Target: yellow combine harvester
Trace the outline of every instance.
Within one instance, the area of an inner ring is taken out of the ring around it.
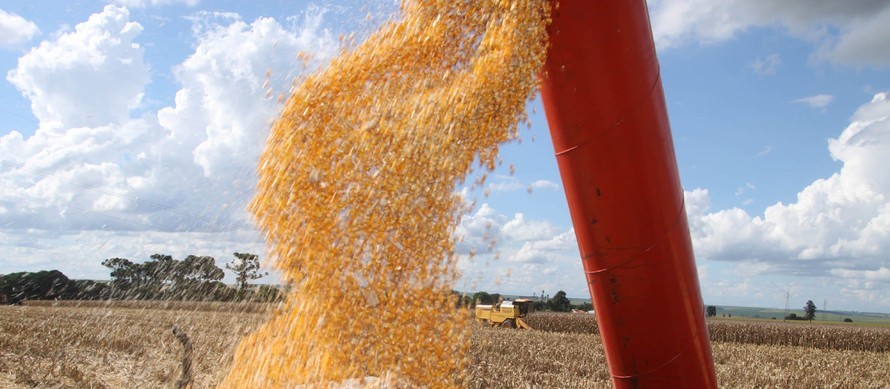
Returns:
[[[513,301],[506,301],[493,305],[476,305],[475,309],[476,321],[485,324],[509,328],[532,329],[523,319],[528,315],[533,304],[533,300],[521,299],[517,299]]]

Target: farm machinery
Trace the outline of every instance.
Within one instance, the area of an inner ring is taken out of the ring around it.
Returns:
[[[508,328],[525,329],[532,329],[524,320],[529,313],[533,305],[533,301],[526,299],[517,299],[512,301],[504,301],[500,303],[491,305],[476,305],[475,310],[476,321],[483,324]]]
[[[645,0],[551,0],[552,10],[547,58],[540,72],[541,94],[585,274],[615,388],[716,388],[716,379],[686,213],[657,56]],[[648,313],[653,306],[666,308],[656,321]]]

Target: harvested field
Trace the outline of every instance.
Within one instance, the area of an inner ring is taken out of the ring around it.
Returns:
[[[587,334],[598,334],[598,328],[595,316],[588,314],[574,314],[551,312],[533,312],[525,321],[534,329],[538,331]]]
[[[267,317],[267,313],[237,311],[232,306],[170,305],[164,310],[132,303],[107,306],[1,306],[0,314],[0,388],[149,388],[170,387],[179,376],[182,347],[170,331],[174,323],[185,330],[194,344],[194,388],[207,388],[219,383],[227,372],[236,342]],[[551,319],[552,332],[474,327],[470,347],[471,366],[467,371],[468,388],[523,387],[576,388],[611,388],[605,356],[597,334],[567,333],[582,327],[573,316],[537,313],[529,320]],[[713,344],[718,380],[721,388],[882,388],[890,384],[890,356],[887,352],[823,349],[777,344],[744,344],[720,341]],[[840,338],[861,336],[865,333],[877,336],[876,342],[886,341],[890,330],[850,328],[788,324],[777,331],[774,323],[717,321],[723,330],[749,333],[735,339],[772,339],[783,336],[808,338],[807,332],[813,330],[825,337],[836,328]],[[554,322],[559,319],[567,326],[561,330]],[[849,345],[859,344],[860,340],[850,340]],[[833,346],[850,347],[833,341]]]
[[[712,341],[777,346],[797,346],[827,350],[871,351],[885,353],[890,352],[890,329],[799,323],[743,321],[730,321],[712,320],[708,322],[709,334]]]
[[[137,308],[22,306],[2,306],[0,313],[0,388],[26,388],[30,387],[53,388],[157,388],[173,382],[178,377],[182,347],[173,335],[172,327],[175,323],[190,337],[194,345],[193,367],[195,387],[208,387],[222,379],[237,341],[265,319],[266,314],[229,312],[224,310],[169,310]]]
[[[156,310],[185,311],[217,311],[247,313],[267,313],[277,305],[275,304],[252,302],[228,302],[176,301],[132,300],[93,300],[63,301],[34,300],[24,302],[24,305],[34,307],[86,308],[103,308],[143,310],[147,309]]]
[[[780,346],[795,346],[827,350],[871,351],[885,353],[890,351],[890,328],[829,325],[800,322],[778,322],[711,319],[707,321],[710,340],[714,342],[725,342],[743,344]],[[589,334],[598,334],[598,329],[594,315],[545,312],[535,312],[526,320],[532,328],[540,331]]]

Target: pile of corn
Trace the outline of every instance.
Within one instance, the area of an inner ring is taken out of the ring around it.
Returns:
[[[484,0],[404,0],[399,18],[387,23],[358,46],[346,50],[325,69],[304,79],[290,96],[279,120],[275,123],[259,164],[259,186],[251,207],[271,248],[271,253],[293,292],[268,322],[243,340],[236,351],[233,367],[221,387],[236,388],[328,387],[366,377],[389,377],[390,386],[417,387],[455,387],[464,383],[470,318],[455,308],[456,298],[449,290],[458,276],[453,233],[464,207],[454,188],[478,165],[489,170],[498,164],[498,145],[515,137],[518,123],[525,120],[524,106],[535,90],[535,74],[544,61],[549,13],[544,1]]]

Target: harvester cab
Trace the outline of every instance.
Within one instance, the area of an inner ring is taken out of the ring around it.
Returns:
[[[484,324],[509,328],[528,329],[532,329],[524,320],[532,309],[533,301],[526,299],[517,299],[512,301],[504,301],[500,303],[491,305],[476,305],[475,311],[476,321]]]

